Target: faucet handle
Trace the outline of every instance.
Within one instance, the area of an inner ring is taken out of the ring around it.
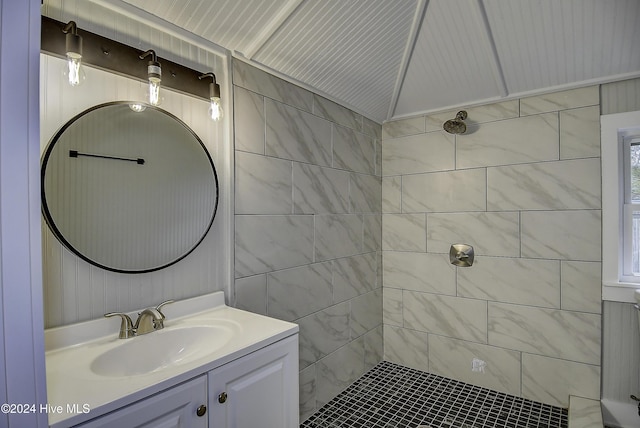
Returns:
[[[164,319],[164,315],[161,311],[161,308],[164,307],[164,306],[175,302],[174,300],[168,300],[161,303],[155,308],[163,317]]]
[[[119,338],[122,339],[130,338],[135,336],[135,332],[131,318],[125,313],[112,312],[110,313],[104,314],[104,317],[110,318],[108,317],[121,316],[121,324],[119,334]]]

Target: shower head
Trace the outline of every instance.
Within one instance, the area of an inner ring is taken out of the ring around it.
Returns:
[[[448,120],[444,123],[443,128],[446,132],[453,134],[464,134],[466,131],[466,125],[464,121],[467,117],[467,111],[459,111],[457,114],[455,119]]]

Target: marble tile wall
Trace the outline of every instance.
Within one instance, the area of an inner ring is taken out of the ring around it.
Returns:
[[[236,188],[235,201],[235,305],[240,308],[298,323],[300,329],[300,412],[302,421],[382,359],[382,255],[381,126],[331,101],[236,60],[233,65],[235,132],[235,166]]]
[[[442,131],[442,122],[455,116],[456,110],[383,124],[382,161],[382,212],[384,357],[388,360],[496,390],[555,405],[568,406],[570,394],[595,400],[600,398],[601,347],[601,282],[600,107],[599,86],[578,89],[469,108],[467,134],[454,136]],[[477,254],[474,267],[454,268],[448,261],[449,246],[457,242],[473,245]],[[486,361],[483,371],[472,371],[472,359]]]

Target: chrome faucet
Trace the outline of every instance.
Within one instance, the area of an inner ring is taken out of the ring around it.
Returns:
[[[164,302],[163,302],[154,308],[147,308],[138,313],[138,317],[134,325],[131,319],[127,314],[118,312],[108,313],[103,316],[107,317],[120,316],[122,320],[119,333],[119,339],[125,339],[150,333],[154,331],[163,329],[165,317],[161,310],[162,307],[166,305],[174,302],[174,300],[169,300]]]

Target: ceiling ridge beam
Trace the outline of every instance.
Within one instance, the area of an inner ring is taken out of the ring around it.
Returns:
[[[412,56],[422,24],[423,23],[429,0],[418,0],[411,28],[408,36],[407,41],[392,94],[392,98],[389,107],[386,120],[392,118],[396,108],[400,93],[406,77],[408,66]]]
[[[501,97],[507,97],[509,92],[499,56],[497,50],[496,44],[493,35],[489,22],[483,0],[476,0],[474,10],[483,30],[482,34],[484,35],[485,42],[489,47],[490,51],[491,65],[494,79]]]
[[[246,59],[252,59],[264,46],[268,42],[278,29],[280,29],[284,23],[305,0],[288,0],[286,4],[278,11],[263,29],[254,39],[249,45],[245,52],[240,52]]]

